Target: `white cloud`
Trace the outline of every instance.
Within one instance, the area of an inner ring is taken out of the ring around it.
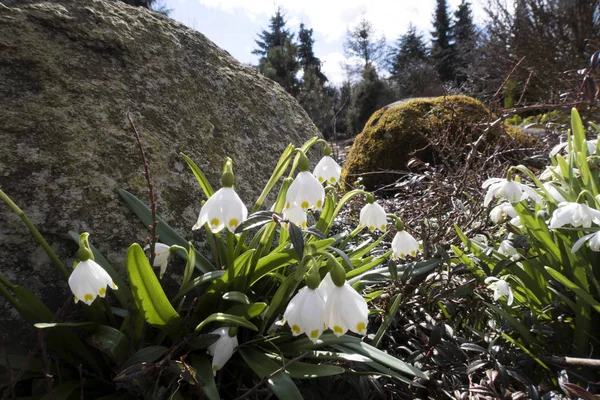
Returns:
[[[332,84],[339,86],[346,80],[346,72],[344,69],[344,65],[349,61],[342,53],[338,52],[333,52],[321,57],[320,57],[322,64],[322,71],[327,77]]]
[[[432,28],[432,17],[435,7],[435,0],[373,0],[369,2],[365,0],[276,0],[197,0],[204,6],[230,12],[237,10],[243,10],[251,21],[273,15],[277,7],[281,6],[284,10],[291,26],[295,26],[301,20],[315,31],[323,36],[327,42],[333,42],[344,38],[347,28],[356,24],[364,13],[367,19],[372,22],[376,29],[391,42],[406,31],[410,22],[427,35]],[[485,0],[471,0],[476,21],[481,19],[483,15],[483,7]],[[448,0],[452,11],[456,9],[461,0]]]

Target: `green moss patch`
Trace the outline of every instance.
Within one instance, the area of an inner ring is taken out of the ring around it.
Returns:
[[[406,171],[408,162],[413,156],[427,163],[437,164],[443,156],[447,156],[449,152],[462,151],[466,155],[469,150],[465,147],[482,135],[488,124],[497,118],[480,101],[466,96],[445,96],[445,97],[410,100],[402,103],[394,103],[379,110],[372,115],[362,132],[356,138],[346,160],[343,177],[347,183],[353,183],[360,175],[364,185],[369,189],[394,182],[398,177],[397,173],[390,173],[385,171]],[[484,145],[491,147],[513,145],[517,147],[530,147],[537,141],[517,129],[501,123],[489,132]],[[430,146],[430,142],[436,142],[437,146]]]

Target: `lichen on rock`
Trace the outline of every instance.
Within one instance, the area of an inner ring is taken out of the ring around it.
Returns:
[[[249,206],[256,199],[276,164],[282,150],[290,143],[298,145],[319,133],[302,108],[285,90],[250,67],[241,64],[201,34],[158,13],[109,0],[31,0],[0,7],[0,138],[0,187],[27,213],[68,267],[77,248],[68,237],[68,231],[89,231],[91,243],[99,248],[116,267],[124,273],[124,259],[128,246],[134,241],[143,242],[148,234],[144,226],[118,197],[117,189],[127,189],[146,202],[147,194],[139,152],[125,115],[132,112],[147,152],[159,204],[159,215],[184,236],[202,241],[202,234],[192,235],[191,230],[205,197],[179,153],[183,152],[197,163],[214,186],[218,188],[222,164],[227,156],[233,158],[236,175],[236,190]],[[20,220],[0,203],[0,263],[3,273],[16,283],[31,289],[55,310],[64,303],[67,287]],[[0,330],[5,331],[14,326],[14,319],[3,309],[0,313]]]
[[[495,119],[491,111],[478,100],[465,96],[445,96],[436,98],[423,98],[393,103],[375,112],[366,124],[364,130],[356,138],[348,154],[343,174],[343,180],[351,184],[361,175],[361,183],[371,190],[380,185],[393,183],[399,176],[394,173],[387,173],[384,171],[406,171],[409,160],[414,157],[426,162],[435,164],[439,158],[436,150],[429,146],[429,138],[444,136],[451,143],[453,149],[467,145],[469,140],[474,140],[482,134],[487,124]],[[516,128],[505,125],[501,125],[489,131],[485,145],[490,146],[505,145],[514,141],[515,146],[530,146],[536,141]]]

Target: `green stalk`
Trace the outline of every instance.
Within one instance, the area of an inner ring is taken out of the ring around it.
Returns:
[[[338,248],[343,250],[348,243],[353,238],[365,228],[365,226],[359,224],[359,226],[349,233],[346,237],[341,243],[338,247]]]
[[[226,228],[227,234],[227,273],[230,285],[232,284],[234,279],[234,268],[235,250],[234,245],[235,235]]]
[[[70,274],[60,259],[56,255],[50,246],[46,241],[38,230],[32,223],[23,211],[0,189],[0,197],[21,219],[26,225],[35,238],[41,245],[55,266],[62,274],[66,281],[70,275]]]
[[[402,298],[402,294],[398,294],[394,300],[386,317],[384,321],[378,330],[372,342],[372,346],[378,347],[383,335],[388,328],[398,311]]]

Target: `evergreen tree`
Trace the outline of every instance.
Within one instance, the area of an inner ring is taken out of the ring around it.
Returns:
[[[298,35],[298,59],[304,74],[312,73],[317,77],[321,84],[324,84],[328,79],[321,71],[321,60],[315,56],[313,51],[314,39],[312,38],[313,30],[311,29],[306,29],[303,23],[301,23]]]
[[[453,30],[456,51],[455,64],[456,80],[459,85],[466,81],[469,74],[468,71],[470,65],[472,65],[474,54],[476,47],[476,33],[470,4],[467,0],[463,0],[455,13],[455,22]]]
[[[454,61],[454,47],[452,29],[448,13],[447,0],[436,0],[437,3],[434,15],[432,38],[431,55],[436,69],[442,81],[446,82],[454,80],[455,76]]]
[[[389,63],[390,65],[390,75],[394,78],[405,72],[406,69],[412,65],[427,62],[427,50],[426,45],[421,34],[417,33],[415,26],[411,24],[406,34],[402,35],[397,41],[395,47],[391,50]]]
[[[390,80],[394,83],[398,98],[403,98],[439,94],[439,84],[435,71],[430,64],[428,58],[426,45],[421,34],[419,34],[414,26],[410,25],[408,31],[397,40],[395,47],[391,49],[388,62],[389,64]]]
[[[384,85],[379,78],[376,70],[373,65],[368,64],[363,70],[362,81],[355,85],[352,91],[352,95],[350,105],[346,117],[346,123],[348,132],[352,134],[360,133],[371,116],[382,104],[382,95],[385,89]]]
[[[315,68],[311,66],[305,70],[301,87],[298,94],[297,99],[309,116],[313,122],[325,137],[329,137],[332,129],[333,107],[333,96],[322,83]]]
[[[293,95],[297,94],[298,86],[296,75],[300,67],[298,60],[298,47],[294,42],[294,36],[289,30],[285,28],[286,22],[281,8],[278,8],[274,16],[271,17],[268,31],[264,29],[259,35],[259,39],[255,41],[258,47],[251,53],[261,56],[258,67],[259,72],[271,79],[277,82],[287,91]]]
[[[362,63],[351,66],[351,72],[354,74],[362,73],[367,67],[380,62],[384,59],[386,50],[386,43],[383,37],[377,38],[375,29],[371,23],[363,17],[355,28],[347,31],[346,38],[344,45],[344,52],[347,57],[358,57]]]
[[[258,47],[258,48],[252,51],[252,54],[258,55],[262,57],[266,57],[272,47],[283,46],[288,38],[293,40],[293,36],[288,29],[285,29],[286,22],[281,8],[277,8],[275,15],[270,18],[269,30],[264,30],[258,35],[259,39],[254,41]]]

